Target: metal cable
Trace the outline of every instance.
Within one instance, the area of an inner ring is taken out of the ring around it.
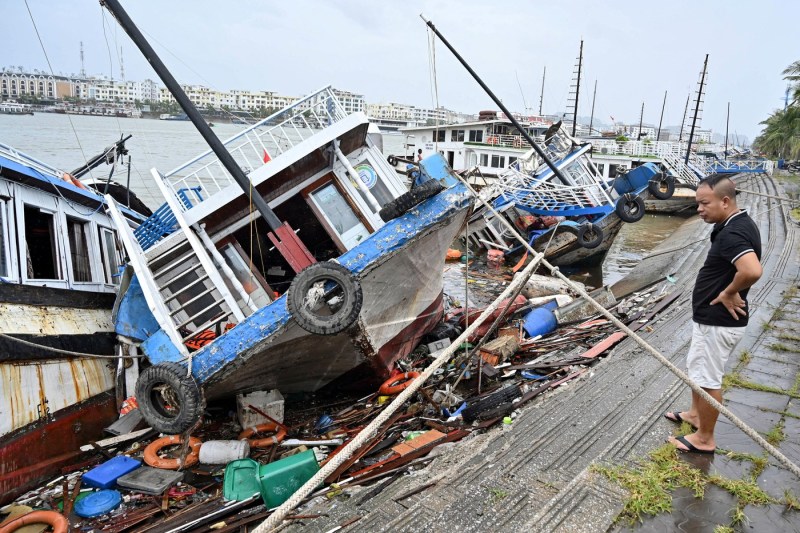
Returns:
[[[75,357],[110,359],[135,359],[142,358],[144,355],[131,356],[94,354],[80,353],[39,344],[24,340],[4,333],[0,333],[0,337],[14,341],[24,345],[52,352]]]

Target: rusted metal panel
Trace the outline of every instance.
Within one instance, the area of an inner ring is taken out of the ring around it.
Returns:
[[[36,306],[2,302],[0,306],[0,314],[3,318],[3,323],[0,327],[3,333],[14,334],[57,335],[90,334],[98,332],[114,332],[114,327],[109,309],[80,309],[56,306]]]
[[[34,364],[12,363],[0,363],[0,437],[50,415],[75,403],[85,401],[114,387],[114,373],[107,360],[93,359],[74,359],[72,360],[38,362]]]

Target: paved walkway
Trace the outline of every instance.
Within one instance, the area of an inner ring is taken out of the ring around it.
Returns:
[[[590,532],[614,530],[627,493],[590,469],[593,464],[632,465],[662,444],[675,426],[662,418],[663,412],[688,406],[690,389],[628,338],[582,380],[566,385],[523,409],[510,432],[493,430],[450,446],[425,470],[398,480],[361,507],[355,504],[367,489],[352,494],[353,498],[304,507],[302,513],[327,512],[330,516],[290,526],[291,531],[326,531],[358,515],[362,519],[347,527],[347,531],[501,531]],[[785,290],[798,285],[799,230],[786,222],[782,210],[770,209],[775,202],[752,195],[742,195],[739,201],[762,228],[765,276],[751,292],[751,307],[756,309],[732,365],[739,364],[739,354],[746,349],[752,357],[736,369],[740,379],[792,391],[780,394],[733,388],[727,395],[728,405],[758,430],[766,433],[782,423],[786,437],[779,447],[796,462],[800,461],[800,406],[797,395],[798,354],[769,347],[779,341],[797,348],[797,342],[779,338],[783,330],[795,334],[800,300],[795,296],[784,299]],[[695,276],[706,255],[710,226],[694,218],[653,251],[660,254],[638,266],[630,277],[675,273],[675,289],[683,295],[654,322],[650,332],[641,329],[643,337],[677,365],[682,367],[690,336],[690,294]],[[737,504],[727,493],[710,489],[702,501],[677,492],[674,513],[646,521],[640,528],[650,531],[713,531],[713,526],[731,524],[729,513]],[[758,531],[800,531],[800,511],[783,512],[783,505],[744,509],[750,521],[743,529]],[[757,479],[760,485],[778,499],[784,488],[791,488],[800,498],[800,481],[771,461]],[[760,455],[763,451],[725,420],[720,421],[717,445],[727,449]],[[717,454],[698,467],[733,478],[746,476],[752,465]],[[772,179],[747,179],[746,187],[770,194],[779,192]],[[431,482],[436,484],[397,503],[394,498]]]

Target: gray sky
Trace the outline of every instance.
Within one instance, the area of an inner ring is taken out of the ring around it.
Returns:
[[[644,121],[657,125],[665,89],[668,93],[664,125],[679,125],[688,93],[695,91],[705,53],[710,54],[708,87],[702,125],[724,134],[727,102],[731,103],[731,131],[753,138],[760,130],[759,122],[781,106],[786,85],[779,73],[800,56],[797,38],[800,2],[771,0],[745,1],[547,1],[296,0],[287,2],[244,0],[121,0],[126,9],[179,81],[206,85],[220,90],[235,89],[270,90],[298,96],[328,84],[365,95],[368,102],[397,102],[433,108],[427,30],[418,15],[424,13],[513,111],[526,110],[537,112],[543,66],[547,68],[544,96],[544,113],[564,110],[581,37],[584,41],[584,77],[578,114],[589,116],[593,81],[598,80],[596,119],[636,122],[644,100]],[[118,49],[122,46],[126,79],[155,78],[154,73],[130,40],[95,0],[28,0],[55,73],[79,73],[79,42],[83,40],[87,74],[120,77]],[[23,0],[2,0],[0,23],[0,65],[48,69]],[[440,106],[471,113],[496,107],[439,41],[434,49]]]

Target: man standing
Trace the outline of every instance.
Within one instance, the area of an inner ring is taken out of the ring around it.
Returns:
[[[743,335],[749,316],[747,297],[748,289],[762,276],[760,234],[756,225],[746,212],[737,208],[735,185],[730,179],[721,175],[714,175],[700,182],[696,191],[697,210],[701,219],[714,225],[711,235],[711,246],[704,264],[698,273],[692,299],[693,315],[693,331],[687,359],[688,376],[717,401],[722,402],[721,388],[725,365],[733,349]],[[682,437],[670,437],[669,441],[681,451],[713,454],[717,446],[713,435],[719,412],[693,391],[691,408],[687,411],[666,413],[664,417],[675,422],[688,421],[697,431]]]

